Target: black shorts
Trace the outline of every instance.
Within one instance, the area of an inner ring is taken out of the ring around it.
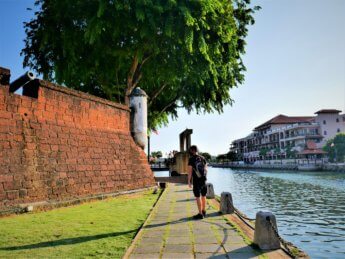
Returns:
[[[198,198],[198,197],[202,196],[206,196],[207,191],[207,187],[206,184],[202,184],[204,185],[193,185],[193,190],[194,196]]]

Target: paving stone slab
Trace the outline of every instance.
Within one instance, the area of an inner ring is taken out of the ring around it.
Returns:
[[[196,253],[195,256],[196,259],[226,259],[229,258],[225,255],[227,254],[215,253]]]
[[[158,227],[152,226],[148,226],[150,227],[145,227],[144,230],[147,231],[156,232],[160,232],[164,233],[166,232],[168,228],[167,226],[162,226],[164,227],[160,226]]]
[[[167,253],[192,253],[193,251],[192,245],[190,244],[166,244],[163,251],[163,255]]]
[[[200,236],[196,235],[195,234],[194,239],[195,244],[217,244],[219,243],[216,237],[212,235],[206,236]]]
[[[258,256],[251,253],[227,253],[228,257],[231,259],[259,259],[259,257]]]
[[[210,229],[197,229],[193,228],[192,231],[194,235],[202,236],[206,236],[213,235],[213,231]]]
[[[185,226],[180,226],[176,227],[174,226],[170,226],[170,232],[187,232],[187,233],[191,232],[190,229],[191,228],[187,225]],[[179,235],[181,234],[176,234]]]
[[[163,254],[162,259],[194,259],[194,256],[191,252],[190,254],[182,253],[184,254],[180,253],[165,253],[167,254]]]
[[[225,253],[223,247],[218,244],[195,244],[195,252],[200,253]]]
[[[223,244],[227,243],[228,244],[232,244],[236,243],[241,244],[245,244],[244,240],[241,236],[229,235],[231,236],[225,235],[219,235],[217,236],[221,238],[220,239]]]
[[[212,228],[216,229],[220,229],[224,230],[223,229],[227,230],[231,231],[229,230],[235,231],[235,228],[229,224],[227,224],[223,222],[210,222],[211,225],[212,223]]]
[[[171,219],[167,217],[164,219],[154,219],[148,222],[150,224],[162,224],[160,225],[166,224],[172,221],[171,220]]]
[[[164,236],[164,235],[166,231],[159,230],[149,229],[145,229],[143,232],[143,236],[145,237],[149,237]]]
[[[183,223],[187,223],[191,220],[190,217],[185,216],[183,217],[170,217],[170,223],[173,224]]]
[[[223,244],[223,245],[225,249],[228,253],[251,253],[256,254],[254,249],[250,246],[244,243],[242,244],[234,243],[230,244],[228,243]]]
[[[170,216],[169,218],[171,222],[171,223],[175,224],[180,223],[186,223],[190,221],[190,217],[188,216]]]
[[[170,219],[169,215],[165,214],[167,215],[158,215],[151,218],[150,222],[155,221],[160,221],[165,222],[170,221]]]
[[[191,244],[191,241],[190,236],[169,236],[166,241],[166,244]]]
[[[174,237],[188,237],[192,234],[191,233],[189,229],[175,229],[177,230],[172,230],[169,232],[169,236]]]
[[[134,249],[133,253],[138,254],[156,253],[158,253],[161,249],[162,245],[160,244],[151,244],[149,245],[140,245],[138,246]]]
[[[149,237],[143,236],[142,239],[141,239],[139,244],[141,245],[145,244],[149,245],[154,244],[161,244],[163,241],[163,237],[161,236],[150,237],[149,235]]]
[[[206,229],[211,230],[212,226],[212,223],[207,222],[203,221],[194,221],[192,224],[193,228],[198,229]]]
[[[132,253],[129,258],[132,259],[158,259],[160,258],[160,254],[159,253],[155,253],[141,254]]]
[[[239,236],[240,234],[236,229],[232,228],[229,229],[225,228],[216,228],[212,227],[215,231],[219,231],[219,232],[227,234],[229,236]]]

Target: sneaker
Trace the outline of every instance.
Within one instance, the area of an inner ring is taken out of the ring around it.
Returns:
[[[197,214],[193,216],[194,221],[195,220],[202,219],[205,217],[201,214]]]
[[[203,210],[202,213],[203,217],[206,217],[206,210]]]

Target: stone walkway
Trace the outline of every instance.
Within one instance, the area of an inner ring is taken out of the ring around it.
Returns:
[[[187,185],[177,184],[169,184],[162,196],[155,207],[145,226],[139,234],[138,238],[133,245],[134,247],[129,255],[129,258],[211,258],[257,258],[262,252],[254,249],[246,243],[239,232],[235,229],[214,209],[208,205],[207,211],[208,215],[205,219],[196,221],[190,218],[197,213],[195,201],[192,193]]]

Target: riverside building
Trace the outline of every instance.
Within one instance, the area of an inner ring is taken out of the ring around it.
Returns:
[[[257,160],[268,159],[279,159],[286,158],[290,156],[308,157],[315,158],[320,157],[325,153],[321,149],[329,139],[334,137],[338,133],[345,132],[345,114],[340,114],[341,111],[333,109],[325,109],[315,112],[316,116],[300,116],[296,117],[292,116],[279,115],[258,126],[248,136],[233,141],[231,145],[230,150],[236,153],[238,160],[243,160],[247,162],[253,162]]]

